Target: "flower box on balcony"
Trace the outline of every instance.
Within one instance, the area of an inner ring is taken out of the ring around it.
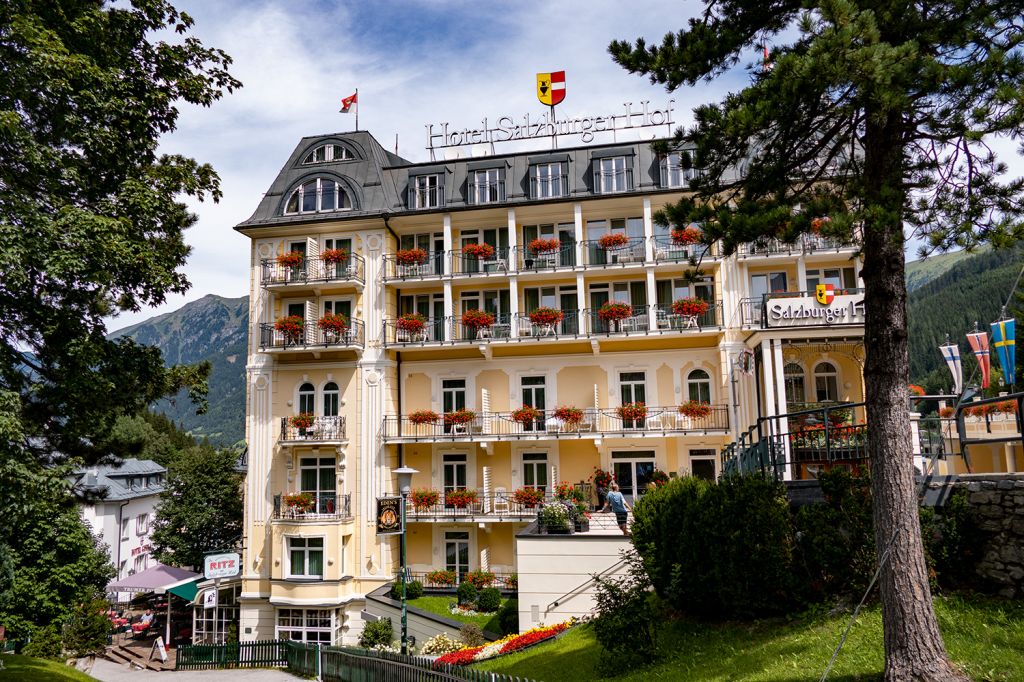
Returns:
[[[434,411],[428,410],[419,410],[411,413],[407,416],[410,422],[415,425],[434,424],[440,419],[440,415]]]
[[[586,501],[586,495],[582,489],[578,488],[572,483],[566,481],[562,481],[555,486],[554,493],[555,499],[561,501],[567,501],[575,503],[582,503]]]
[[[911,396],[918,396],[918,397],[926,395],[926,391],[922,386],[913,384],[908,384],[908,391]]]
[[[553,413],[554,418],[563,422],[568,429],[573,429],[578,428],[584,417],[584,413],[582,409],[572,406],[563,406],[555,409]]]
[[[620,248],[626,246],[629,242],[629,238],[623,233],[609,233],[599,238],[598,242],[601,248],[606,250]]]
[[[429,489],[415,489],[411,494],[412,503],[416,511],[422,511],[427,510],[438,504],[440,498],[440,494],[437,490]]]
[[[811,219],[810,225],[812,233],[816,234],[820,234],[821,228],[831,222],[831,218],[827,216],[817,217]]]
[[[409,333],[420,333],[425,329],[427,320],[425,316],[419,313],[407,313],[398,318],[396,322],[396,327],[400,330]]]
[[[476,417],[476,413],[472,411],[464,409],[449,412],[444,414],[444,423],[447,425],[462,425],[473,421]]]
[[[478,495],[476,490],[468,489],[455,489],[445,493],[445,504],[457,508],[466,508],[476,502]]]
[[[307,429],[312,427],[315,422],[315,416],[311,413],[301,413],[289,418],[289,425],[295,428],[302,429]]]
[[[451,570],[437,570],[428,572],[425,577],[428,583],[433,586],[446,587],[454,586],[456,584],[457,576],[456,572]]]
[[[542,412],[536,408],[526,405],[512,412],[511,417],[514,421],[525,426],[534,424],[543,416]]]
[[[295,343],[300,341],[304,331],[305,321],[303,317],[296,315],[292,315],[277,319],[274,325],[275,330],[285,335],[290,342]]]
[[[464,255],[479,259],[488,259],[493,257],[495,253],[494,247],[489,244],[483,243],[473,243],[464,245],[462,251]]]
[[[404,249],[396,251],[396,262],[398,265],[409,266],[421,265],[427,261],[428,257],[428,253],[423,249],[415,248],[413,249]]]
[[[942,418],[951,418],[955,413],[955,408],[950,406],[946,406],[939,409],[939,416]]]
[[[462,324],[468,328],[475,330],[486,328],[491,326],[495,323],[495,318],[493,314],[483,311],[475,309],[465,311],[461,318]]]
[[[332,336],[335,341],[341,338],[345,333],[349,326],[349,321],[344,315],[328,313],[319,319],[318,326],[328,335]]]
[[[535,254],[544,253],[549,253],[557,251],[561,248],[561,243],[559,239],[555,238],[550,239],[538,238],[531,241],[529,245],[529,250]]]
[[[305,257],[303,253],[299,251],[291,251],[278,255],[276,260],[278,264],[284,267],[298,267],[302,265]]]
[[[691,400],[686,402],[679,406],[678,410],[681,415],[695,419],[704,419],[710,417],[712,410],[710,404],[704,402]]]
[[[634,402],[625,404],[617,408],[617,414],[623,421],[642,422],[647,418],[647,410],[646,405],[642,402]]]
[[[554,502],[543,505],[538,513],[538,528],[542,533],[553,534],[569,534],[573,532],[573,526],[570,519],[568,510],[564,504],[560,502]]]
[[[543,502],[545,494],[543,489],[532,487],[524,487],[516,490],[512,498],[514,502],[528,509],[532,509]]]
[[[475,570],[467,573],[464,578],[464,581],[472,584],[479,590],[481,590],[491,586],[494,582],[496,575],[489,571]]]
[[[282,499],[288,508],[296,512],[307,513],[314,508],[316,501],[312,494],[305,492],[300,492],[285,495]]]
[[[617,322],[628,318],[633,315],[633,310],[631,305],[625,303],[615,302],[607,302],[599,309],[598,314],[599,319],[604,322]]]
[[[539,307],[529,314],[529,319],[533,324],[542,325],[553,325],[561,322],[564,318],[564,313],[559,310],[547,307]]]
[[[681,246],[688,246],[699,243],[702,237],[702,232],[698,229],[694,227],[687,227],[682,229],[672,230],[670,234],[671,241],[676,245]]]
[[[324,250],[321,254],[321,259],[328,264],[336,264],[344,262],[349,259],[349,254],[348,250],[340,248]]]
[[[688,317],[698,317],[704,315],[710,307],[708,302],[701,299],[692,298],[687,298],[679,299],[673,302],[671,308],[673,314]]]

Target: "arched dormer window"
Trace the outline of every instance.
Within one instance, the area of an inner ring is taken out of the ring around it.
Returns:
[[[324,163],[348,160],[351,160],[355,158],[351,152],[346,148],[337,144],[325,144],[317,147],[308,153],[302,162],[304,165],[309,164]]]
[[[709,374],[704,369],[695,369],[688,374],[687,381],[688,400],[706,403],[711,403],[711,382]]]
[[[306,382],[299,387],[298,398],[298,413],[304,413],[315,414],[315,389],[312,383]]]
[[[337,384],[333,381],[327,383],[323,389],[323,416],[337,416],[339,413],[339,389]]]
[[[835,365],[830,362],[824,361],[816,365],[814,372],[816,395],[817,402],[834,402],[838,401],[838,374]]]
[[[348,210],[352,209],[352,202],[349,195],[342,185],[333,179],[325,178],[316,178],[303,183],[292,192],[286,204],[285,214],[310,213],[331,211]]]

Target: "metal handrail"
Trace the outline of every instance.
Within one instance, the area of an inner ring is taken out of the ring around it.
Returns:
[[[280,441],[286,442],[327,441],[340,441],[346,439],[346,418],[342,416],[316,416],[311,427],[298,427],[291,425],[291,417],[282,417],[280,424]]]
[[[551,270],[561,268],[573,268],[577,264],[575,242],[565,242],[560,244],[559,250],[538,253],[531,250],[528,245],[518,246],[511,250],[513,254],[512,261],[517,272],[532,272],[542,270]]]
[[[599,239],[585,240],[581,242],[584,267],[606,267],[642,265],[646,260],[645,237],[628,237],[627,243],[621,246],[609,248],[602,247]]]
[[[289,266],[278,263],[276,258],[261,259],[261,286],[268,286],[286,284],[303,284],[315,282],[349,281],[364,282],[365,264],[364,257],[350,252],[348,258],[338,262],[327,262],[321,257],[313,259],[304,259],[300,266]]]
[[[312,347],[337,348],[355,347],[362,348],[365,340],[364,323],[360,320],[352,318],[348,320],[348,327],[341,332],[337,332],[321,329],[316,321],[306,321],[302,332],[294,335],[276,329],[274,323],[263,323],[259,324],[260,336],[260,348],[300,349]]]
[[[396,254],[383,254],[383,277],[384,281],[393,280],[404,280],[436,277],[441,278],[444,274],[444,264],[446,256],[445,251],[427,251],[427,258],[422,264],[398,264]]]
[[[308,491],[314,498],[314,508],[309,511],[295,511],[285,508],[283,501],[283,494],[274,495],[272,519],[279,520],[329,520],[347,518],[352,518],[351,503],[351,493],[340,494],[329,492],[316,492]]]
[[[498,273],[508,273],[510,269],[514,269],[514,264],[510,260],[511,250],[507,247],[496,247],[492,246],[494,253],[490,258],[480,258],[466,254],[461,250],[452,250],[448,252],[450,264],[450,271],[453,276]]]
[[[686,245],[676,244],[670,236],[651,236],[654,263],[669,262],[676,262],[714,258],[718,258],[718,241],[709,246],[701,243]]]
[[[535,323],[530,319],[530,313],[517,313],[515,317],[517,334],[519,338],[547,339],[558,338],[578,338],[587,334],[585,327],[581,323],[582,318],[577,310],[562,310],[562,320],[551,324]]]
[[[563,197],[568,195],[568,174],[561,174],[557,176],[550,176],[544,179],[535,176],[530,179],[530,199],[558,198]],[[557,192],[542,193],[540,190],[545,185],[549,187],[555,186],[559,191]]]
[[[473,205],[483,205],[505,201],[505,183],[501,180],[494,182],[486,181],[478,183],[472,181],[467,183],[467,203]],[[481,200],[479,190],[486,192],[486,198]]]

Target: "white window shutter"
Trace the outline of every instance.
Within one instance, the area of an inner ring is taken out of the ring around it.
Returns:
[[[319,318],[318,312],[317,303],[308,299],[305,303],[305,337],[308,344],[315,344],[317,341],[318,329],[317,322]]]
[[[306,242],[306,270],[308,279],[315,279],[321,277],[320,268],[320,252],[318,239],[313,237],[307,237]]]

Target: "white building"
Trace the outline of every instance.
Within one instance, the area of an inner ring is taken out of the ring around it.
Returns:
[[[118,466],[109,465],[93,467],[76,471],[74,481],[77,491],[87,500],[82,507],[83,517],[98,538],[107,545],[111,563],[117,570],[117,580],[145,570],[156,563],[150,555],[152,549],[151,536],[160,494],[164,489],[165,468],[153,461],[130,458]],[[120,594],[119,599],[131,598],[129,594]]]

